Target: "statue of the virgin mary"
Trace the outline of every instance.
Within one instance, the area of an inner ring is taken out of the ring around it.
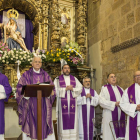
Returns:
[[[28,49],[27,49],[23,39],[21,35],[21,32],[17,24],[16,19],[17,19],[19,14],[18,15],[18,11],[14,9],[11,9],[7,11],[7,16],[9,19],[8,23],[6,24],[8,25],[4,25],[2,22],[0,25],[1,28],[4,28],[4,42],[7,43],[8,47],[9,45],[9,49],[15,49],[13,48],[20,49],[20,48],[26,51],[28,51]]]

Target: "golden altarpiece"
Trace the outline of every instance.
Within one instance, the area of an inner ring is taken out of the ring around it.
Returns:
[[[47,50],[51,50],[55,51],[57,48],[61,48],[67,44],[71,41],[76,41],[79,45],[82,53],[82,57],[86,60],[87,52],[87,0],[1,0],[0,3],[0,12],[2,13],[3,10],[13,9],[18,10],[25,14],[32,23],[33,25],[33,29],[32,31],[34,35],[34,49]],[[2,72],[7,76],[11,85],[16,81],[18,81],[17,76],[17,64],[5,64],[4,66],[0,67]],[[95,70],[92,69],[86,66],[86,64],[80,67],[76,67],[72,68],[71,73],[74,75],[81,81],[85,76],[89,76],[93,78],[93,77]],[[49,65],[43,65],[43,69],[45,69],[53,79],[57,76],[61,74],[61,68],[60,63],[53,63]],[[19,67],[21,75],[32,66],[27,66],[25,67]]]
[[[22,11],[32,22],[33,26],[34,42],[34,49],[38,49],[36,48],[47,50],[55,50],[62,47],[71,41],[76,41],[79,45],[80,46],[83,58],[86,60],[87,51],[87,0],[34,0],[1,0],[0,3],[0,11],[1,11],[14,8],[14,9]],[[4,65],[3,71],[8,78],[11,85],[16,79],[17,81],[17,65],[13,65],[12,64],[8,65]],[[93,75],[94,71],[84,65],[84,66],[75,69],[77,70],[76,74],[73,70],[75,76],[77,75],[78,78],[82,79],[83,77]],[[51,76],[53,80],[56,76],[60,75],[60,64],[50,64],[52,65],[48,67],[46,66],[43,67]],[[30,68],[30,66],[28,66],[24,68],[20,68],[20,71],[22,75],[24,72]]]

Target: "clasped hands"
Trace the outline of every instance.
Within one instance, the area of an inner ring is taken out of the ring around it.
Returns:
[[[86,98],[91,98],[92,97],[90,93],[87,93],[86,96]]]
[[[70,90],[73,91],[73,87],[74,86],[70,85],[66,87],[66,91]]]
[[[119,101],[115,103],[115,106],[119,107],[120,101]]]
[[[140,111],[140,104],[138,104],[136,108],[136,111]]]

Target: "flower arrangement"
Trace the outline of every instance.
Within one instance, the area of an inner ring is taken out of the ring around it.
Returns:
[[[37,49],[36,52],[34,49],[33,52],[34,57],[35,56],[39,56],[42,60],[42,62],[45,62],[46,60],[46,54],[45,56],[46,52],[45,50],[41,50]]]
[[[21,49],[17,50],[14,48],[15,49],[8,51],[10,50],[1,52],[0,61],[0,63],[5,64],[13,64],[17,63],[18,59],[19,61],[19,63],[23,65],[21,66],[30,65],[31,64],[33,56],[33,53],[28,52],[24,51]]]
[[[0,43],[0,52],[7,51],[7,52],[10,51],[10,50],[6,44],[1,42]]]
[[[80,46],[79,48],[78,43],[74,42],[71,42],[65,46],[64,49],[66,53],[69,49],[73,49],[77,51],[78,52],[80,52]]]
[[[3,56],[3,54],[7,53],[8,52],[11,50],[8,47],[5,43],[2,43],[0,42],[0,60],[1,60],[1,58]],[[6,61],[3,61],[3,63]],[[5,56],[5,55],[4,55]],[[2,63],[2,62],[1,63]]]
[[[80,48],[77,43],[73,42],[72,42],[61,49],[58,49],[54,51],[52,50],[48,51],[42,50],[38,50],[31,52],[33,53],[24,51],[21,49],[16,50],[15,48],[12,50],[8,49],[8,45],[7,47],[6,44],[0,42],[0,64],[14,64],[18,62],[19,61],[21,67],[25,67],[27,65],[31,65],[32,59],[35,56],[33,55],[38,55],[42,60],[43,63],[51,63],[60,62],[61,59],[63,59],[71,66],[83,65],[82,64],[82,58],[80,56]]]
[[[71,66],[78,66],[82,65],[82,58],[78,55],[80,54],[81,56],[80,48],[77,43],[73,42],[69,42],[71,43],[67,45],[61,49],[57,49],[56,51],[50,50],[52,51],[47,51],[46,54],[46,62],[60,62],[61,59],[63,59]]]
[[[19,81],[14,81],[16,82],[12,83],[12,91],[9,98],[15,98],[16,94],[17,87],[16,89],[18,82]]]
[[[81,57],[80,46],[79,48],[78,43],[74,42],[70,42],[70,44],[68,45],[66,45],[65,50],[65,52],[69,52],[67,53],[69,56],[70,61],[67,62],[71,62],[69,64],[74,66],[77,65],[82,65],[82,61],[83,61]]]

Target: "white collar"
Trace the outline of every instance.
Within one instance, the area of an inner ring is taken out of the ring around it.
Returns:
[[[140,85],[137,83],[134,84],[138,87],[140,87]]]
[[[112,87],[116,87],[116,85],[114,86],[115,85],[111,85]]]
[[[70,77],[70,75],[62,75],[67,78],[68,77]]]
[[[83,87],[85,88],[83,89],[89,90],[90,88]]]
[[[36,73],[40,73],[40,68],[37,72],[33,67],[33,71]]]

